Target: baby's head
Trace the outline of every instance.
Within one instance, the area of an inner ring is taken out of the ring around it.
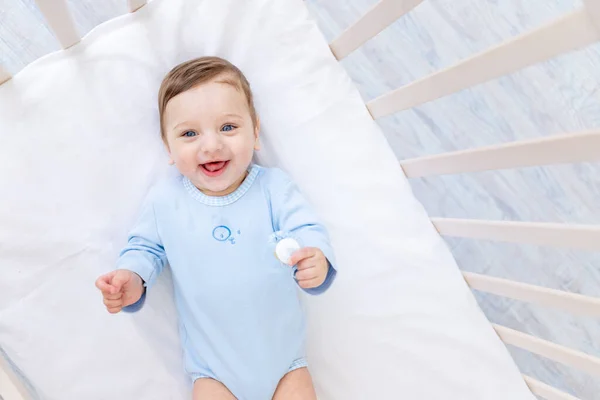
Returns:
[[[216,57],[202,57],[182,63],[170,71],[162,82],[159,93],[159,109],[162,138],[172,160],[182,175],[186,176],[196,187],[207,195],[222,196],[233,192],[243,181],[253,156],[254,150],[258,150],[259,122],[254,106],[252,93],[248,82],[240,70],[226,60]]]

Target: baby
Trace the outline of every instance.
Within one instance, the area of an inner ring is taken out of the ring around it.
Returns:
[[[310,294],[320,294],[329,288],[336,276],[333,254],[326,231],[294,184],[281,170],[264,168],[252,163],[254,151],[259,149],[259,119],[256,113],[249,84],[240,70],[227,61],[216,57],[201,57],[176,66],[163,80],[159,94],[159,109],[162,138],[170,157],[180,174],[154,185],[145,200],[138,220],[130,233],[128,244],[122,251],[115,270],[98,278],[96,282],[109,312],[136,311],[143,306],[145,296],[168,261],[172,271],[186,371],[194,383],[193,399],[287,400],[317,399],[305,358],[305,324],[297,287]],[[301,246],[289,259],[280,261],[275,255],[276,243],[293,239]]]

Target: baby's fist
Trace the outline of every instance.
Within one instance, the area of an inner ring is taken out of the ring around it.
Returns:
[[[316,288],[323,284],[327,276],[329,265],[328,260],[320,249],[312,247],[307,247],[299,250],[294,253],[289,260],[289,265],[297,265],[297,271],[295,277],[300,287],[306,289]]]
[[[128,270],[121,269],[113,271],[99,277],[96,281],[96,286],[102,293],[105,305],[109,313],[117,313],[125,307],[135,303],[140,299],[144,291],[143,282],[140,276],[133,272]]]

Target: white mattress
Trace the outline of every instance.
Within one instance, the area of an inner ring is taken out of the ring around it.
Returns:
[[[390,148],[342,67],[337,63],[301,0],[240,0],[214,1],[156,0],[139,11],[97,27],[80,45],[37,61],[0,88],[0,345],[42,399],[65,400],[190,399],[190,388],[183,371],[170,278],[166,273],[149,295],[145,308],[139,314],[106,314],[93,282],[96,276],[111,269],[144,194],[156,177],[169,169],[159,136],[156,102],[157,88],[164,74],[177,63],[201,55],[220,55],[233,61],[247,74],[256,96],[263,129],[263,147],[257,161],[285,169],[296,180],[328,226],[339,263],[338,281],[326,295],[305,299],[309,320],[308,357],[320,399],[533,399],[512,360],[476,304],[448,250],[414,196]]]

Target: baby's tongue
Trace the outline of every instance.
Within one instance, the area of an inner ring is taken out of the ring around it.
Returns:
[[[225,164],[225,161],[221,161],[217,162],[211,162],[204,164],[205,168],[209,171],[213,172],[218,170],[222,168]]]

